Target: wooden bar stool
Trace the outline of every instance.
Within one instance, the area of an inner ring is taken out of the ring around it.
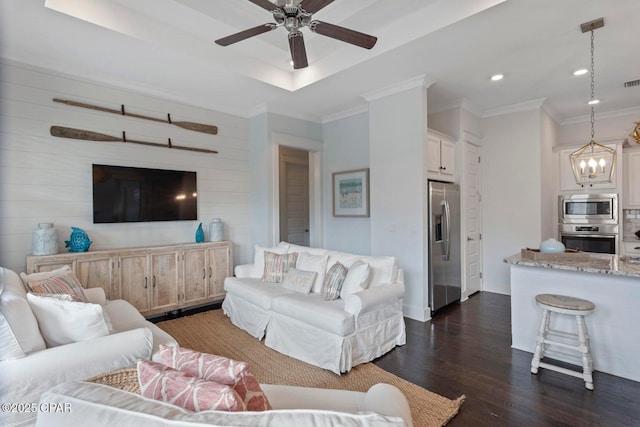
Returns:
[[[531,372],[536,375],[540,367],[580,378],[585,381],[585,387],[590,390],[594,389],[592,376],[593,368],[593,361],[590,350],[588,333],[585,322],[584,317],[594,311],[595,305],[589,301],[568,296],[548,294],[540,294],[535,297],[537,304],[544,310],[538,334],[535,352],[531,364]],[[551,312],[575,316],[578,334],[550,329],[549,325]],[[582,363],[583,371],[582,373],[541,361],[546,356],[558,356],[575,360]],[[560,349],[573,350],[579,352],[580,356],[564,352]],[[564,341],[554,341],[552,337],[562,338]],[[548,346],[560,348],[559,350],[548,349]]]

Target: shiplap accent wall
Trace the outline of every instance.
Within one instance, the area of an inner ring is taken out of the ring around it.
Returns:
[[[185,104],[25,65],[3,60],[0,64],[0,265],[18,271],[25,270],[25,257],[32,251],[32,231],[40,222],[53,222],[60,235],[60,251],[65,253],[64,240],[68,240],[72,225],[86,230],[93,242],[91,249],[104,249],[192,242],[199,222],[206,226],[212,217],[221,217],[225,226],[225,238],[234,241],[235,263],[250,262],[253,255],[249,219],[249,121],[244,118]],[[198,221],[181,221],[114,224],[92,224],[92,183],[91,168],[93,163],[152,168],[196,171],[198,188]],[[49,132],[52,125],[84,129],[117,136],[126,130],[127,138],[162,143],[170,137],[174,144],[218,150],[220,154],[209,154],[130,144],[82,141],[52,137]],[[175,126],[54,103],[52,98],[63,98],[116,109],[123,103],[130,112],[163,118],[170,112],[173,121],[181,120],[218,125],[218,136],[181,129]]]

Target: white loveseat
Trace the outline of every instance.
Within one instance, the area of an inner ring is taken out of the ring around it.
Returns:
[[[227,412],[211,410],[193,413],[167,403],[153,400],[101,384],[81,382],[69,382],[55,387],[42,395],[41,404],[52,409],[38,413],[37,427],[85,427],[140,426],[203,427],[227,426],[330,427],[412,427],[412,418],[406,398],[396,387],[386,384],[376,384],[366,392],[360,392],[262,384],[261,386],[273,409],[266,411]]]
[[[256,247],[254,263],[235,266],[235,277],[227,277],[224,286],[226,295],[222,308],[233,324],[259,339],[265,338],[265,345],[287,355],[337,373],[348,372],[353,366],[370,361],[407,342],[402,308],[405,289],[403,281],[403,270],[398,267],[397,258],[389,256],[364,256],[316,248],[310,248],[282,242],[273,248]],[[325,300],[317,283],[309,294],[291,291],[280,284],[261,281],[264,267],[264,252],[274,252],[282,254],[298,252],[297,268],[311,269],[315,267],[320,274],[319,281],[337,261],[350,269],[357,264],[368,264],[369,274],[363,289],[331,301]],[[315,266],[308,262],[301,267],[301,259],[315,259]]]
[[[103,288],[83,289],[90,303],[100,304],[104,313],[110,318],[113,330],[111,334],[83,341],[47,348],[38,326],[37,320],[28,303],[25,288],[20,277],[15,272],[0,267],[0,319],[3,332],[14,336],[16,340],[7,340],[2,345],[8,345],[8,341],[17,342],[25,355],[18,358],[10,358],[0,361],[0,401],[5,404],[16,404],[0,414],[0,425],[6,426],[29,425],[35,422],[36,415],[27,405],[37,404],[43,392],[60,383],[88,378],[118,369],[135,366],[138,360],[151,358],[158,350],[160,344],[177,345],[176,341],[168,334],[147,320],[130,304],[123,300],[106,300]],[[3,334],[3,341],[9,336]]]

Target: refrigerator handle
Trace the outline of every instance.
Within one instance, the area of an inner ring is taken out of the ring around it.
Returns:
[[[441,203],[443,212],[443,218],[445,222],[445,226],[446,234],[443,238],[444,251],[443,252],[442,258],[444,261],[448,261],[450,256],[450,211],[448,202],[444,199]]]

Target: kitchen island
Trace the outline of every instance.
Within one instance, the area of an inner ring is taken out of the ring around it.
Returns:
[[[537,334],[543,311],[536,305],[535,296],[542,293],[560,294],[589,300],[596,305],[595,311],[585,318],[590,337],[591,350],[596,370],[640,382],[640,264],[625,261],[616,255],[600,254],[589,254],[588,259],[541,261],[525,259],[519,253],[504,259],[510,266],[512,348],[534,353]],[[576,332],[574,317],[553,315],[550,328]]]

